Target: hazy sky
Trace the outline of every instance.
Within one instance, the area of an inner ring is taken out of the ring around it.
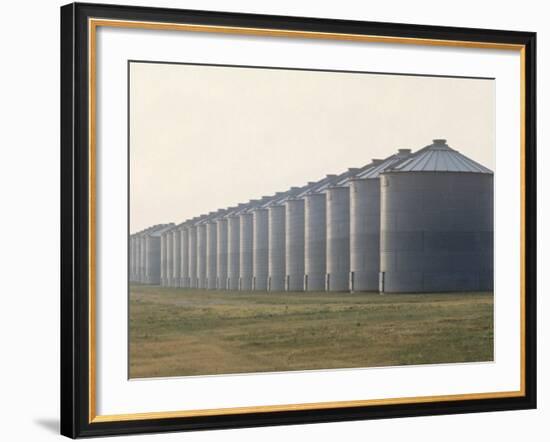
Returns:
[[[178,223],[198,215],[317,180],[330,173],[339,173],[350,167],[361,167],[374,158],[385,158],[400,148],[420,149],[436,138],[446,138],[449,145],[469,157],[494,170],[494,81],[486,80],[302,71],[165,64],[130,63],[130,231],[134,232],[153,224],[168,222]]]

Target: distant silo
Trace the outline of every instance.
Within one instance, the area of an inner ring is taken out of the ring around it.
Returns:
[[[253,211],[253,290],[267,290],[268,269],[269,255],[269,228],[268,209],[264,208],[258,208]]]
[[[139,281],[139,234],[135,234],[134,239],[134,281]]]
[[[304,200],[304,290],[311,291],[324,291],[326,282],[326,196],[324,192],[330,186],[337,180],[347,173],[339,175],[328,175],[324,178],[308,188],[306,192],[300,195]]]
[[[326,195],[323,193],[313,193],[305,196],[305,204],[304,213],[305,225],[304,266],[305,278],[304,289],[308,291],[321,291],[325,290],[326,276]]]
[[[138,282],[139,280],[139,232],[134,234],[134,279],[133,277],[134,282]]]
[[[206,225],[202,223],[197,225],[197,287],[202,289],[206,288],[206,255],[207,251],[206,238]]]
[[[172,287],[180,287],[181,261],[181,238],[180,233],[178,228],[174,228],[171,232],[173,245],[172,246],[173,257],[172,258],[172,263],[173,267],[172,272]]]
[[[286,201],[290,199],[295,198],[302,192],[306,192],[308,187],[311,183],[302,187],[291,187],[288,191],[278,193],[269,199],[269,202],[264,207],[268,208],[268,271],[267,288],[271,291],[282,291],[286,289],[286,225]]]
[[[172,228],[174,224],[160,224],[151,227],[143,231],[140,235],[142,248],[140,252],[142,256],[142,274],[140,282],[147,284],[153,284],[157,285],[161,282],[160,278],[161,270],[160,253],[161,237],[165,231]]]
[[[130,244],[130,281],[132,282],[136,281],[136,239],[135,234],[131,235],[129,240]]]
[[[273,291],[283,291],[285,288],[285,274],[286,270],[285,261],[285,205],[271,205],[268,210],[269,239],[268,284],[268,290]]]
[[[189,288],[189,258],[188,260],[189,252],[189,245],[188,228],[186,224],[185,224],[180,227],[180,249],[181,257],[180,280],[180,287],[185,288]]]
[[[326,289],[329,291],[349,291],[349,276],[350,242],[349,230],[350,226],[349,207],[349,187],[345,186],[334,186],[327,189],[327,264]]]
[[[432,143],[381,175],[381,263],[379,285],[381,292],[421,292],[484,291],[493,289],[493,176],[490,170],[450,148],[443,139]]]
[[[211,289],[217,289],[217,258],[218,260],[217,251],[217,225],[215,220],[209,220],[206,225],[206,288]]]
[[[147,256],[146,240],[147,242],[147,234],[145,231],[140,237],[140,282],[147,283],[146,258]],[[149,231],[151,230],[153,229],[149,229]]]
[[[135,281],[138,282],[140,281],[140,232],[136,233],[135,244],[135,254],[136,256],[135,261]]]
[[[380,191],[379,180],[353,179],[350,184],[350,291],[378,291],[378,280],[380,256]]]
[[[173,285],[173,255],[174,257],[173,248],[173,243],[172,232],[168,231],[165,236],[166,236],[166,274],[167,286],[172,287]]]
[[[198,288],[197,267],[197,227],[192,220],[188,228],[188,256],[189,272],[188,270],[189,278],[189,288]]]
[[[145,231],[137,235],[137,281],[143,283],[145,282],[145,245],[144,247],[145,239]]]
[[[160,284],[160,235],[156,236],[152,234],[147,234],[145,237],[145,277],[143,282],[147,284]]]
[[[240,263],[240,219],[238,215],[230,215],[228,218],[228,250],[227,259],[228,267],[227,288],[230,290],[238,290],[239,286],[239,281],[240,271],[239,267]]]
[[[139,235],[135,234],[132,241],[133,245],[133,281],[137,281],[138,279],[138,236]]]
[[[128,239],[129,255],[129,263],[128,261],[129,269],[129,281],[132,282],[134,281],[134,236],[135,235],[131,234]]]
[[[252,290],[253,268],[253,213],[246,212],[239,215],[240,219],[239,224],[240,231],[239,235],[240,241],[240,247],[239,251],[240,255],[239,270],[239,290]]]
[[[355,176],[350,182],[350,291],[379,291],[378,282],[380,267],[380,173],[406,159],[411,153],[410,149],[400,149],[397,153],[383,160],[373,160],[370,166]]]
[[[223,217],[216,220],[217,232],[217,289],[227,289],[227,281],[228,275],[227,271],[228,241],[228,223],[227,218]]]
[[[165,286],[167,285],[166,276],[166,245],[167,233],[163,233],[161,236],[160,260],[161,264],[161,286]]]
[[[155,266],[154,257],[155,243],[149,235],[144,236],[145,244],[145,251],[144,280],[143,282],[147,284],[153,284],[154,274],[153,269]],[[160,264],[158,269],[160,270]],[[160,276],[160,271],[159,272],[159,278]]]
[[[304,291],[304,277],[305,273],[304,256],[305,239],[304,198],[290,198],[285,203],[285,223],[286,227],[285,242],[285,274],[286,278],[285,283],[287,291]]]
[[[167,231],[162,234],[164,241],[161,243],[161,251],[163,255],[164,261],[162,264],[163,266],[164,284],[166,287],[170,286],[171,281],[170,277],[171,273],[171,267],[170,269],[171,262],[171,258],[170,254],[171,248],[169,245],[170,241],[170,233],[171,232]],[[164,249],[162,249],[162,246],[164,246]]]
[[[133,256],[134,247],[133,242],[133,234],[130,234],[128,238],[128,271],[129,281],[132,282],[134,277]]]

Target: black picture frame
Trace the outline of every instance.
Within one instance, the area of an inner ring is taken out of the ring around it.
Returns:
[[[247,427],[463,413],[536,408],[536,120],[536,33],[523,32],[324,19],[158,8],[74,3],[61,7],[61,293],[61,434],[72,438],[124,434]],[[90,162],[88,143],[91,135],[89,129],[89,44],[88,18],[96,18],[167,23],[180,23],[262,29],[274,29],[323,33],[349,34],[522,45],[524,52],[524,277],[522,282],[524,293],[524,396],[430,402],[282,411],[190,417],[175,417],[95,422],[90,417],[90,347],[89,343],[90,323],[90,243],[88,234],[91,222],[89,210],[90,192],[89,184]]]

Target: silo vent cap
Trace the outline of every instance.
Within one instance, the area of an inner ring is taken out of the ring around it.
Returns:
[[[398,154],[401,155],[407,155],[411,153],[411,149],[407,149],[403,148],[404,149],[398,149]]]
[[[453,150],[448,145],[446,139],[433,139],[432,141],[432,145],[429,146],[430,149],[435,150]]]

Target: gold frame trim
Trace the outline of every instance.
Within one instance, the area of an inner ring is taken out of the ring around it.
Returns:
[[[88,422],[92,423],[223,415],[234,415],[250,413],[307,410],[318,410],[330,408],[339,408],[452,401],[523,397],[526,391],[525,368],[525,313],[525,190],[525,128],[526,88],[525,71],[525,45],[518,44],[413,38],[337,33],[329,33],[287,30],[154,22],[102,19],[89,18],[88,22],[89,48],[89,123],[89,233],[89,372],[89,409]],[[96,415],[96,286],[95,282],[96,268],[96,94],[96,31],[99,26],[106,27],[127,28],[246,35],[300,38],[397,44],[405,44],[519,51],[520,55],[520,194],[521,225],[520,238],[520,276],[521,280],[520,297],[520,391],[478,393],[345,401],[207,409],[104,415]]]

